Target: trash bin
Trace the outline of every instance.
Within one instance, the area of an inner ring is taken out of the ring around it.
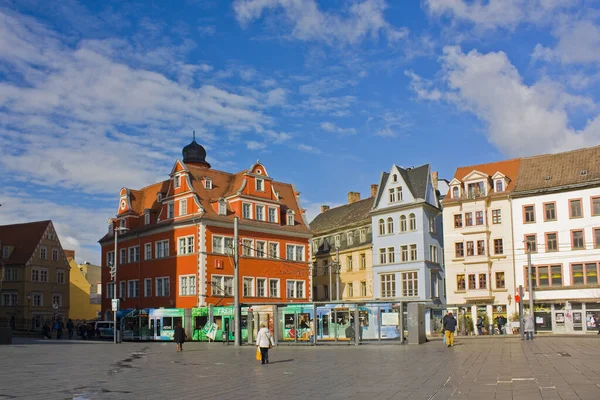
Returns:
[[[117,343],[121,343],[122,342],[121,331],[122,330],[118,330],[116,331],[117,339]]]
[[[224,330],[222,333],[222,343],[225,344],[226,344],[227,341],[228,343],[228,339],[227,334]]]

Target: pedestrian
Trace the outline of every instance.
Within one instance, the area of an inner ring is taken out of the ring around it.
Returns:
[[[260,349],[261,357],[261,364],[269,364],[268,351],[273,345],[273,340],[271,335],[269,331],[266,327],[264,323],[261,323],[259,331],[257,335],[256,342],[257,347]]]
[[[531,314],[526,314],[523,318],[523,322],[524,326],[523,328],[526,335],[526,340],[533,340],[535,326],[534,325],[534,320]]]
[[[503,330],[505,323],[504,317],[501,314],[497,319],[497,324],[500,336],[501,335],[503,335]]]
[[[481,316],[478,316],[477,321],[477,325],[478,335],[483,335],[483,320]]]
[[[315,335],[314,324],[314,319],[311,319],[309,323],[310,331],[309,329],[310,343],[313,344],[314,344]]]
[[[66,325],[68,332],[68,336],[70,341],[73,337],[74,327],[74,325],[73,321],[69,318]]]
[[[173,338],[176,344],[177,352],[181,352],[183,350],[182,346],[187,337],[183,328],[181,324],[181,322],[178,322],[176,328],[175,326],[174,334]]]
[[[597,334],[600,335],[600,318],[599,320],[598,315],[594,315],[593,319],[594,321],[595,327],[597,328],[598,332]]]
[[[46,339],[51,339],[51,330],[49,325],[48,322],[45,322],[42,329],[43,337]]]
[[[452,347],[454,344],[454,334],[457,326],[457,322],[453,315],[451,311],[450,310],[444,320],[444,327],[446,342],[448,347]]]
[[[57,333],[57,337],[56,335],[57,340],[58,340],[62,338],[62,334],[63,326],[62,321],[59,319],[57,319],[55,323],[55,329]]]

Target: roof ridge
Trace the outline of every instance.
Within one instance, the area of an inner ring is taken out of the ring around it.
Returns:
[[[551,156],[558,156],[565,155],[578,152],[591,151],[597,148],[600,148],[600,145],[595,145],[597,146],[584,147],[565,151],[553,153],[548,153],[535,155],[524,157],[521,158],[524,159],[530,159],[546,157]]]
[[[53,221],[49,220],[39,220],[41,221],[36,221],[20,223],[10,224],[4,225],[0,225],[0,227],[5,228],[17,226],[22,225],[30,225],[37,224],[50,223]]]

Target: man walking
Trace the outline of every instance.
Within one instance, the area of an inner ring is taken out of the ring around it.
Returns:
[[[445,336],[447,345],[449,347],[453,346],[454,342],[454,334],[457,326],[457,322],[453,315],[453,314],[450,310],[444,320],[444,324],[443,328],[445,332]]]

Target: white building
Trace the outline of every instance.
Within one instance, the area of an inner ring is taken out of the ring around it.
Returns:
[[[449,310],[475,322],[478,314],[488,321],[487,331],[499,316],[509,319],[512,313],[517,310],[514,298],[515,292],[510,192],[514,189],[519,167],[519,159],[499,162],[458,168],[453,179],[449,184],[449,192],[443,200],[443,218],[445,251],[446,297]]]
[[[442,259],[442,221],[440,205],[435,186],[437,182],[437,174],[432,175],[429,165],[405,169],[394,165],[388,174],[383,172],[371,214],[373,230],[373,286],[374,298],[378,300],[403,301],[421,301],[426,304],[426,332],[432,332],[432,321],[440,321],[443,302],[443,281],[444,275]]]
[[[527,287],[527,250],[531,251],[532,277],[536,326],[537,331],[551,331],[555,333],[583,333],[597,330],[591,321],[593,314],[600,315],[600,288],[598,277],[600,270],[600,146],[568,152],[522,159],[517,183],[513,195],[513,221],[516,269],[516,285]],[[527,290],[524,304],[528,306],[529,291]]]

